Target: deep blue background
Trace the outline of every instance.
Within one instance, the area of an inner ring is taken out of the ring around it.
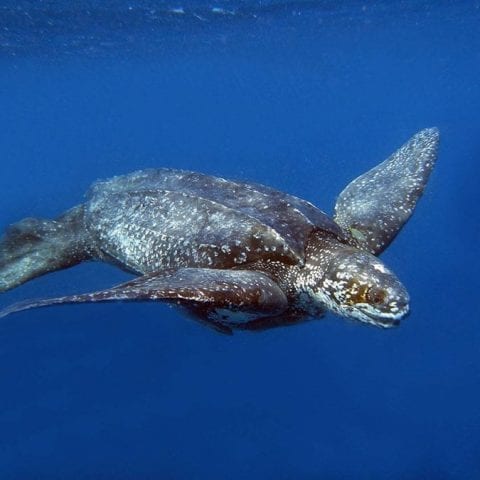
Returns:
[[[0,223],[3,227],[25,216],[53,217],[80,201],[91,181],[145,167],[172,166],[265,183],[303,197],[330,212],[336,195],[351,179],[383,160],[421,127],[439,126],[442,137],[439,164],[413,218],[383,258],[410,289],[412,314],[398,329],[383,331],[329,316],[323,320],[257,334],[218,335],[165,306],[152,304],[80,305],[34,311],[2,319],[0,326],[0,478],[5,479],[248,479],[480,479],[480,348],[479,281],[480,39],[480,3],[473,1],[367,3],[306,2],[262,10],[239,1],[243,14],[209,18],[207,2],[189,2],[199,10],[174,20],[157,12],[164,25],[145,20],[142,9],[133,29],[123,9],[100,17],[80,4],[61,25],[62,11],[31,11],[31,2],[0,2],[0,20],[9,23],[0,36]],[[0,297],[2,307],[18,299],[89,290],[113,284],[129,277],[110,266],[89,263],[33,282]]]

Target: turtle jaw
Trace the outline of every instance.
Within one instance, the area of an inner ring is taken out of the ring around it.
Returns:
[[[408,303],[396,313],[374,311],[369,304],[356,305],[356,311],[352,312],[351,316],[365,323],[371,324],[378,327],[385,328],[390,328],[398,326],[401,320],[409,314],[409,308]]]

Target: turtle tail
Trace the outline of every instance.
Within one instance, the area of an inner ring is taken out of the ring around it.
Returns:
[[[0,292],[4,292],[22,284],[34,278],[49,272],[70,267],[90,258],[88,243],[88,235],[84,226],[84,206],[80,205],[70,210],[55,220],[50,220],[34,218],[26,218],[8,227],[3,238],[0,238]]]

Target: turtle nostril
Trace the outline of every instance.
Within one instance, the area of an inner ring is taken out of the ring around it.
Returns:
[[[408,309],[410,300],[408,295],[405,291],[405,294],[400,296],[399,297],[397,301],[398,306],[402,309]]]
[[[403,285],[399,285],[395,288],[389,289],[389,294],[386,302],[389,306],[394,308],[400,311],[408,311],[409,305],[409,300],[410,302],[409,296],[406,290]]]
[[[387,292],[389,293],[385,301],[385,306],[388,311],[394,314],[399,314],[404,315],[408,313],[409,307],[409,297],[407,293],[402,291],[398,291],[391,292],[393,291]]]
[[[406,298],[402,298],[396,297],[390,302],[389,303],[390,308],[399,312],[401,312],[405,314],[408,313],[409,307],[409,302],[408,297]]]

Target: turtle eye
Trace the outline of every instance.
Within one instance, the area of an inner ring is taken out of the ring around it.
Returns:
[[[383,289],[376,287],[373,286],[368,289],[367,294],[367,299],[369,303],[375,305],[379,305],[383,304],[386,297],[386,293]]]

